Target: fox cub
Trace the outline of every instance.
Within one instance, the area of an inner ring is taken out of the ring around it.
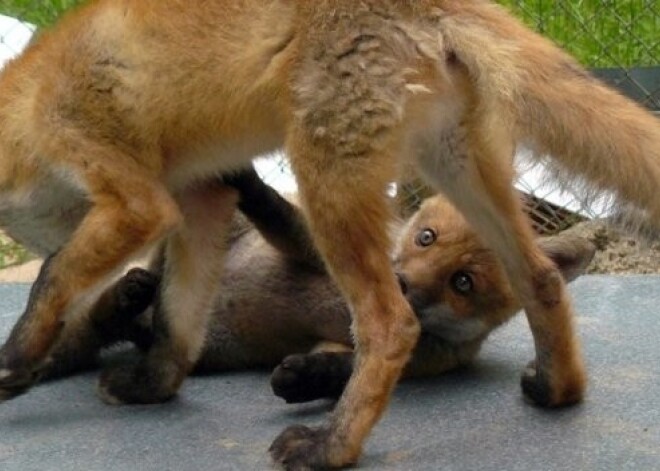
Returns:
[[[164,246],[153,270],[162,272],[151,346],[136,359],[104,369],[99,379],[98,394],[109,404],[154,403],[172,399],[202,354],[222,270],[234,262],[219,263],[226,249],[218,236],[232,225],[236,193],[217,183],[217,176],[246,167],[254,157],[284,148],[299,183],[301,202],[316,248],[350,309],[355,346],[353,373],[329,421],[320,427],[291,426],[282,432],[270,448],[274,460],[288,469],[343,467],[356,463],[368,434],[386,409],[390,394],[409,361],[421,331],[420,320],[403,294],[389,258],[393,246],[386,229],[394,214],[385,192],[402,168],[412,166],[451,201],[499,259],[528,319],[536,353],[523,372],[522,390],[536,405],[552,407],[580,402],[586,392],[586,372],[574,323],[573,309],[561,272],[538,245],[512,186],[514,152],[519,144],[531,147],[538,158],[555,163],[563,182],[573,179],[593,190],[610,193],[628,215],[640,215],[648,225],[660,229],[660,123],[652,114],[593,79],[577,62],[494,3],[483,0],[91,0],[39,36],[0,73],[0,227],[47,258],[23,314],[0,350],[0,402],[26,392],[39,378],[64,326],[89,306],[132,258]]]
[[[224,181],[238,191],[241,213],[235,216],[229,238],[223,278],[217,288],[218,294],[203,351],[195,367],[195,372],[208,373],[251,368],[276,368],[272,377],[273,391],[288,402],[340,397],[352,371],[353,357],[349,310],[315,250],[300,210],[260,180],[255,171],[244,171]],[[502,267],[492,251],[486,248],[456,209],[441,195],[427,199],[413,216],[395,230],[397,243],[393,256],[393,264],[402,289],[420,322],[422,333],[404,375],[409,376],[435,375],[471,362],[492,330],[506,322],[521,308]],[[56,377],[96,366],[101,349],[119,341],[132,341],[140,349],[148,349],[153,337],[150,308],[158,294],[160,275],[135,267],[102,295],[88,314],[67,325],[45,371],[46,377]],[[537,239],[538,246],[559,266],[565,279],[571,281],[585,270],[594,255],[595,247],[586,239],[565,234]]]

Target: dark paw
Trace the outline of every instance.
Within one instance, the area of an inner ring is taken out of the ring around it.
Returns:
[[[264,185],[253,166],[250,166],[238,171],[229,173],[222,176],[222,180],[224,184],[232,187],[242,192],[248,192],[256,187],[260,187]]]
[[[40,375],[37,371],[24,370],[16,369],[0,368],[0,402],[8,400],[23,394],[29,390],[33,385],[37,383]]]
[[[133,268],[124,275],[119,281],[116,288],[117,301],[119,310],[124,316],[133,317],[138,315],[146,310],[152,303],[155,297],[159,283],[159,277],[141,268]]]
[[[0,351],[0,402],[8,400],[23,394],[26,392],[39,381],[43,369],[43,365],[38,366],[27,363],[23,360],[23,356],[19,354],[13,343],[7,342]]]
[[[322,428],[310,428],[299,425],[295,425],[284,430],[275,440],[270,447],[269,451],[273,460],[287,471],[299,471],[329,468],[327,453],[327,443],[329,435],[329,430]]]
[[[525,398],[529,401],[541,407],[550,407],[552,400],[552,392],[547,377],[539,372],[535,361],[531,361],[524,370],[521,376],[521,387]]]
[[[152,404],[165,402],[170,399],[176,394],[185,375],[182,369],[176,363],[169,361],[154,362],[144,356],[129,363],[111,367],[102,372],[97,389],[99,395],[103,401],[110,405],[133,404]]]
[[[582,400],[584,393],[584,386],[585,382],[581,372],[572,375],[565,374],[562,382],[556,381],[558,384],[553,385],[549,376],[543,369],[538,367],[537,361],[532,361],[526,367],[521,376],[521,387],[525,398],[534,404],[541,407],[558,407],[572,405]]]
[[[271,378],[271,384],[274,394],[284,399],[288,403],[300,403],[325,398],[335,399],[340,396],[350,376],[351,370],[350,356],[345,354],[321,353],[305,355],[292,355],[286,358],[282,362],[273,372]]]

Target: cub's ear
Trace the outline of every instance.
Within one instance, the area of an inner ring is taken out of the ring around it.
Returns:
[[[592,242],[585,238],[570,234],[559,234],[559,235],[537,238],[537,243],[547,256],[557,265],[566,281],[569,282],[583,274],[595,255],[596,247]]]

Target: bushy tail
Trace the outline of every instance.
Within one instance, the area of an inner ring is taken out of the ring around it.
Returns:
[[[660,120],[648,111],[593,78],[574,60],[549,41],[529,29],[500,7],[479,1],[456,2],[456,15],[446,20],[444,29],[447,41],[468,68],[484,111],[499,114],[498,119],[511,119],[516,138],[523,144],[531,146],[540,160],[550,155],[547,161],[560,176],[559,181],[577,183],[588,195],[608,193],[614,207],[630,223],[660,232]]]
[[[611,201],[621,220],[636,229],[651,226],[660,231],[660,120],[638,105],[585,74],[579,69],[573,67],[558,71],[545,82],[530,82],[524,85],[525,99],[516,104],[523,133],[535,147],[536,155],[551,155],[550,165],[559,172],[559,180],[577,183],[587,196],[605,191],[612,195]]]

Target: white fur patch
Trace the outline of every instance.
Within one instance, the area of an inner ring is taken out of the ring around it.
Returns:
[[[406,90],[407,90],[413,94],[419,94],[424,93],[431,94],[432,92],[429,88],[422,84],[411,84],[413,83],[405,85]]]

